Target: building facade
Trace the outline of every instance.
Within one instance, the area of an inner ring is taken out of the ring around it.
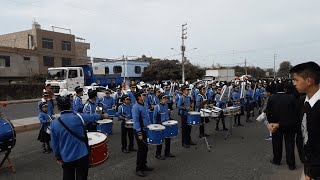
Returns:
[[[51,67],[55,67],[87,64],[90,59],[87,55],[87,51],[91,48],[89,43],[81,42],[77,39],[85,39],[75,37],[75,35],[69,34],[58,32],[45,30],[41,29],[41,25],[35,22],[32,26],[32,29],[13,33],[2,35],[0,35],[0,46],[7,47],[15,49],[22,49],[29,50],[33,52],[37,55],[38,65],[38,74],[42,75],[46,75],[47,69]],[[16,66],[17,70],[22,67]],[[11,58],[13,62],[16,58]]]

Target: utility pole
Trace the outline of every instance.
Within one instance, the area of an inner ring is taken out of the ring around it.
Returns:
[[[247,61],[245,57],[245,71],[246,77],[248,75],[247,70]]]
[[[186,23],[182,25],[182,37],[181,35],[182,43],[181,47],[182,55],[182,82],[184,85],[185,81],[185,70],[184,66],[185,58],[185,53],[184,55],[186,48],[184,44],[184,40],[187,39],[187,30],[186,32],[187,28],[187,23]]]
[[[276,77],[276,68],[275,63],[277,56],[277,54],[274,54],[274,80]]]

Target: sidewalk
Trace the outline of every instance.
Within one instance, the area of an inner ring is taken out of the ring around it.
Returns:
[[[11,122],[13,125],[15,129],[16,133],[24,132],[38,129],[40,128],[40,123],[38,117],[29,117],[31,118],[26,118],[14,120],[11,120]]]
[[[4,101],[0,101],[1,102],[7,102],[8,106],[10,104],[18,104],[27,103],[38,102],[41,98],[42,97],[35,99],[30,99],[20,100],[16,100]]]

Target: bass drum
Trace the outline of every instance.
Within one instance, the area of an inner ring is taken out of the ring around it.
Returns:
[[[0,152],[3,152],[11,149],[15,146],[16,142],[16,132],[15,132],[13,124],[8,120],[4,118],[0,118]]]

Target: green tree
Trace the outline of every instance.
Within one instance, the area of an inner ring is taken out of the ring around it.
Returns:
[[[279,68],[277,74],[278,77],[288,77],[289,75],[290,70],[292,67],[291,63],[288,61],[284,61],[280,63]]]

